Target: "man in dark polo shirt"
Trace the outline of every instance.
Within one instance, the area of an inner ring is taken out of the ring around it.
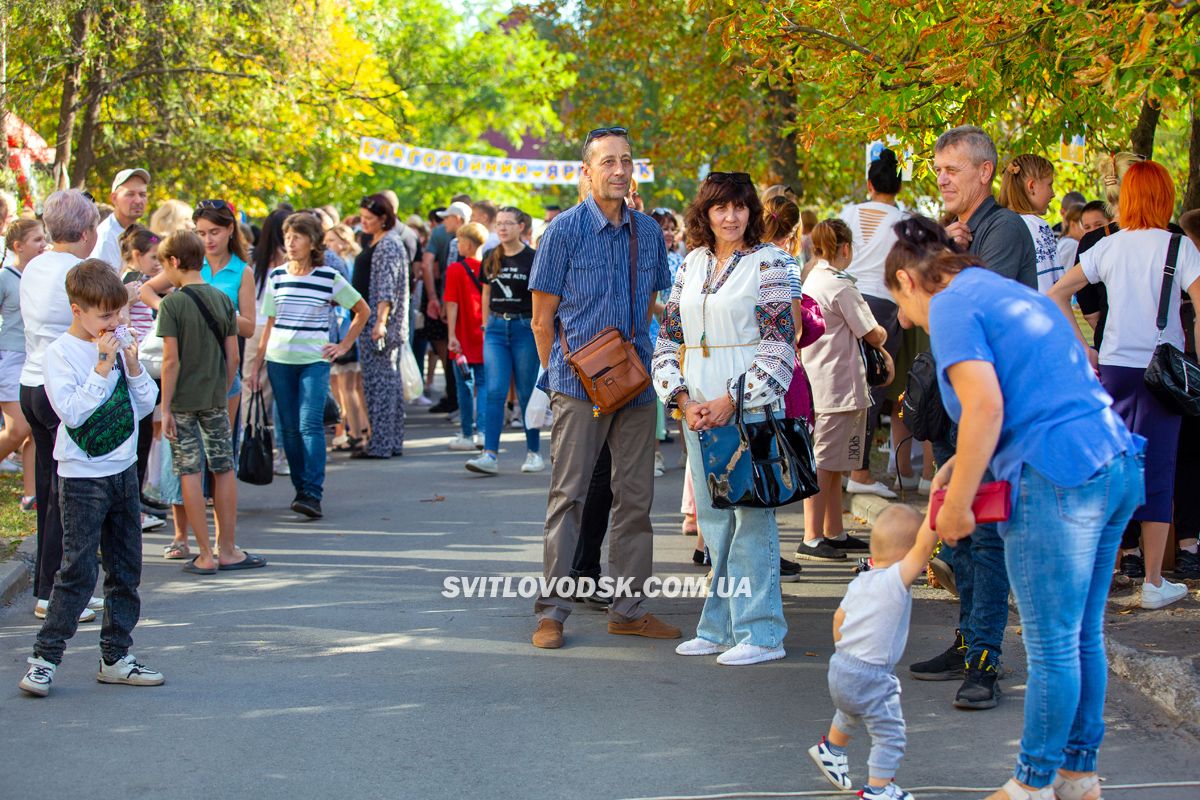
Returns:
[[[567,361],[558,336],[560,325],[572,352],[607,327],[618,327],[627,338],[636,319],[635,349],[649,372],[652,350],[646,323],[652,296],[672,286],[661,229],[653,219],[625,205],[634,167],[627,132],[622,128],[603,128],[590,132],[582,148],[583,173],[590,181],[593,193],[582,203],[558,216],[542,237],[528,281],[534,298],[532,326],[544,372],[538,386],[551,394],[554,420],[551,435],[553,465],[544,535],[544,575],[551,580],[569,577],[580,533],[582,509],[597,458],[605,442],[611,451],[614,504],[610,532],[610,578],[629,581],[632,591],[613,597],[609,613],[608,633],[664,639],[680,638],[681,631],[660,621],[641,608],[641,591],[652,570],[653,441],[656,419],[654,392],[650,388],[611,415],[599,414]],[[535,647],[552,649],[563,646],[563,626],[574,600],[553,592],[536,600],[537,628],[531,640]],[[631,320],[630,236],[637,235],[637,283]]]
[[[995,524],[978,525],[973,534],[952,548],[951,555],[960,602],[959,630],[952,645],[936,658],[910,666],[912,677],[925,680],[962,680],[953,705],[963,709],[985,709],[997,706],[997,687],[1004,633],[1007,622],[1009,585],[1004,558],[1004,547]],[[981,266],[1037,290],[1036,254],[1030,231],[1019,215],[998,205],[991,192],[998,158],[994,143],[982,129],[974,126],[961,126],[945,132],[936,142],[934,163],[946,213],[955,217],[946,227],[947,233],[977,258]],[[938,462],[944,464],[954,450],[953,433],[950,441],[933,443]]]

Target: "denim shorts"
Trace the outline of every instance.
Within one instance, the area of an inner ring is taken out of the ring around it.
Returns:
[[[187,475],[201,472],[203,463],[207,460],[209,470],[217,474],[228,472],[234,469],[232,434],[227,409],[218,408],[192,412],[174,412],[177,437],[171,448],[173,472],[177,475]]]

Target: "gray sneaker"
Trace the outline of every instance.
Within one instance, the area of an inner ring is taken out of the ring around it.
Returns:
[[[163,674],[148,667],[138,662],[132,654],[128,654],[110,666],[100,659],[97,682],[112,684],[122,684],[138,686],[155,686],[163,684],[165,680]]]
[[[34,696],[43,697],[48,696],[56,668],[54,664],[38,657],[29,657],[26,662],[31,666],[18,685],[20,689]]]

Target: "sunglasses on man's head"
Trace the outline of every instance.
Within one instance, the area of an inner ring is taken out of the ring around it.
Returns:
[[[597,139],[609,136],[616,136],[627,137],[628,133],[627,128],[617,126],[615,127],[606,127],[594,129],[587,134],[584,144],[585,147],[593,141]]]
[[[752,179],[749,173],[741,172],[710,172],[705,181],[720,184],[726,184],[753,185]]]

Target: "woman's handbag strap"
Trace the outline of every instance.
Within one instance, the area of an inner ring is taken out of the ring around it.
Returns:
[[[1181,240],[1181,234],[1171,234],[1163,277],[1158,307],[1157,328],[1161,335],[1167,325],[1171,294]]]

